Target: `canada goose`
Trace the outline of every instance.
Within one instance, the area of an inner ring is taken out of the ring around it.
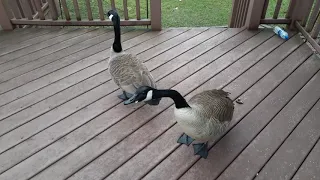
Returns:
[[[222,90],[210,90],[202,92],[192,97],[188,103],[180,93],[174,90],[167,89],[163,90],[159,90],[148,86],[140,87],[132,97],[123,103],[126,105],[143,101],[147,101],[164,97],[169,97],[175,102],[175,106],[174,114],[178,124],[179,124],[184,132],[178,140],[178,143],[190,145],[195,140],[196,140],[202,143],[193,144],[194,153],[206,159],[208,154],[207,146],[209,140],[225,131],[233,117],[234,107],[233,101],[228,97],[229,93]]]
[[[156,88],[156,84],[151,74],[146,67],[136,56],[129,53],[124,52],[122,48],[121,41],[120,18],[118,14],[115,10],[111,10],[107,12],[109,18],[113,23],[115,36],[113,46],[112,44],[111,51],[109,61],[109,71],[113,80],[122,90],[123,94],[119,95],[118,97],[123,100],[129,99],[136,90],[141,86],[148,86]],[[148,104],[151,105],[158,105],[161,99],[154,99],[145,102]]]

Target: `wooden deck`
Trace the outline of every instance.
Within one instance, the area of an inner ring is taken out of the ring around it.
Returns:
[[[137,54],[145,62],[157,81],[159,88],[172,88],[178,90],[188,99],[195,94],[206,89],[221,88],[231,93],[232,100],[241,99],[244,104],[235,104],[235,113],[231,127],[224,135],[211,141],[208,159],[201,159],[193,154],[192,146],[179,145],[176,141],[181,132],[173,117],[173,102],[169,99],[163,99],[160,105],[156,107],[140,104],[125,106],[117,97],[121,92],[111,79],[106,67],[113,36],[113,29],[82,29],[33,28],[0,33],[0,180],[18,180],[22,179],[49,180],[69,179],[76,180],[106,179],[123,180],[145,179],[156,180],[181,179],[185,180],[206,179],[235,179],[239,180],[252,179],[290,179],[299,180],[320,179],[320,71],[320,60],[296,32],[290,32],[290,39],[285,41],[275,36],[271,29],[261,29],[257,31],[249,31],[242,29],[209,28],[176,28],[155,32],[143,30],[123,29],[122,36],[123,46],[126,51]]]

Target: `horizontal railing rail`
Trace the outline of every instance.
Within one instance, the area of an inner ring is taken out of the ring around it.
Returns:
[[[94,4],[92,0],[0,0],[0,11],[3,10],[0,14],[0,22],[4,29],[13,29],[17,25],[29,25],[52,26],[111,26],[112,22],[107,18],[105,18],[105,13],[108,9],[104,8],[109,3],[112,9],[116,9],[123,12],[123,19],[121,19],[120,25],[125,26],[144,26],[151,25],[151,30],[161,30],[161,0],[148,0],[150,3],[150,18],[148,18],[149,13],[149,9],[147,9],[147,18],[141,18],[141,4],[140,0],[135,0],[135,17],[129,17],[128,0],[123,0],[122,3],[123,8],[118,8],[115,0],[106,1],[100,0],[94,0]],[[83,17],[83,12],[86,12],[86,17]],[[74,13],[75,19],[70,15]],[[98,14],[98,17],[95,17],[94,14]],[[94,8],[97,12],[93,11]]]

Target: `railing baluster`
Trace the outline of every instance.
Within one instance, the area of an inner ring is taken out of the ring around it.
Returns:
[[[318,37],[320,29],[320,17],[318,14],[317,20],[311,33],[311,37],[315,39]]]
[[[14,27],[11,23],[8,11],[7,10],[6,2],[4,2],[0,0],[0,23],[1,27],[5,30],[13,30],[14,28]]]
[[[28,1],[29,0],[24,0],[23,2],[22,0],[22,5],[23,11],[27,18],[27,19],[32,20],[33,19],[31,7]]]
[[[245,25],[249,30],[256,29],[260,28],[259,27],[262,14],[265,2],[265,0],[251,0],[249,4],[248,11],[248,13]]]
[[[310,1],[307,1],[307,7],[306,12],[301,23],[301,24],[304,28],[306,25],[311,11],[313,3],[314,3],[314,0]],[[317,1],[319,0],[315,0]]]
[[[248,11],[249,5],[250,0],[245,0],[245,5],[244,9],[245,7],[244,12],[244,17],[243,17],[241,22],[241,26],[244,26],[245,25],[246,17]]]
[[[230,17],[229,23],[229,27],[231,28],[235,28],[236,26],[236,20],[238,15],[237,11],[238,13],[239,4],[239,0],[233,0],[232,3],[232,10],[231,14],[232,13]]]
[[[41,0],[35,0],[35,3],[34,1],[36,9],[38,13],[40,20],[45,20],[45,18],[44,14],[42,10]]]
[[[23,8],[22,8],[20,0],[12,0],[17,2],[17,6],[20,12],[22,18],[25,18],[26,17],[24,13]]]
[[[69,10],[67,5],[66,0],[61,0],[62,7],[66,18],[66,20],[70,21],[71,20]]]
[[[77,0],[73,0],[74,10],[75,10],[76,18],[78,21],[81,21],[81,16],[79,7],[78,2]]]
[[[136,19],[139,20],[141,19],[140,12],[140,0],[136,0]]]
[[[91,7],[90,0],[86,0],[86,4],[88,17],[89,20],[93,20],[92,11]]]
[[[309,21],[306,27],[306,31],[309,32],[311,31],[316,21],[317,17],[318,13],[319,15],[320,1],[318,0],[317,0],[315,5],[314,6],[312,13],[311,13]]]
[[[237,28],[240,27],[240,23],[241,17],[242,19],[241,13],[243,6],[242,8],[243,2],[243,0],[239,0],[239,3],[237,13],[236,22],[236,26]]]
[[[161,0],[150,0],[151,19],[151,26],[152,30],[160,30],[162,29],[161,24]]]
[[[114,11],[116,9],[115,5],[115,1],[113,0],[111,0],[111,6]]]
[[[127,20],[129,20],[128,11],[128,9],[127,0],[123,0],[124,16],[124,19]]]
[[[102,0],[98,0],[98,6],[99,10],[100,20],[105,20],[103,8],[103,5]]]
[[[52,0],[48,0],[49,6],[51,17],[53,20],[57,20],[58,18],[58,12],[57,11],[55,2]]]
[[[18,6],[18,2],[15,0],[12,0],[8,1],[11,8],[16,19],[21,19],[22,17],[19,10]]]
[[[273,16],[273,19],[278,19],[280,9],[282,4],[282,0],[278,0],[277,2]]]
[[[265,0],[262,12],[261,19],[265,19],[267,11],[269,4],[269,0]]]
[[[36,12],[34,1],[35,0],[28,0],[29,4],[31,7],[32,14],[34,15]]]
[[[290,1],[287,13],[286,14],[286,18],[289,19],[292,17],[293,12],[298,0],[290,0]]]
[[[301,0],[297,1],[294,8],[293,9],[291,16],[292,22],[290,26],[290,29],[294,29],[295,27],[295,21],[302,21],[310,12],[308,10],[311,5],[312,7],[313,1],[313,0]],[[302,25],[301,22],[300,25]]]

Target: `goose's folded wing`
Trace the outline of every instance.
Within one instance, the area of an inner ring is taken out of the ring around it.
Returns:
[[[151,74],[148,70],[146,66],[142,63],[134,56],[130,54],[125,54],[125,55],[118,57],[114,60],[109,63],[109,70],[112,76],[112,77],[117,85],[127,92],[132,93],[133,93],[141,86],[148,86],[156,88],[155,82]]]
[[[214,91],[205,91],[192,97],[189,102],[190,104],[191,105],[199,107],[199,108],[202,112],[201,114],[206,117],[203,119],[208,119],[212,118],[217,119],[221,121],[231,121],[232,117],[233,117],[234,105],[232,101],[225,95],[227,94],[218,93]]]

